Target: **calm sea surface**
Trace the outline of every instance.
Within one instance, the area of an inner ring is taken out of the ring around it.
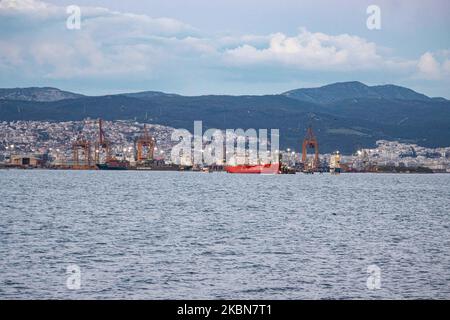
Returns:
[[[226,298],[259,299],[431,298],[450,299],[450,175],[343,174],[339,176],[321,175],[242,175],[165,172],[32,171],[0,170],[0,299],[20,298],[53,299],[67,298],[193,299]],[[78,291],[67,288],[67,267],[74,264],[80,267],[81,286]],[[382,280],[374,287],[367,284],[368,277]],[[381,272],[373,274],[368,273],[369,265]]]

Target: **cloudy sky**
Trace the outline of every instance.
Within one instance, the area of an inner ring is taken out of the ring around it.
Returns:
[[[391,83],[406,86],[429,95],[450,98],[450,2],[446,0],[343,0],[339,1],[331,0],[140,0],[69,0],[0,0],[0,87],[49,86],[89,94],[99,94],[149,90],[156,90],[190,95],[205,94],[268,94],[281,92],[295,88],[317,86],[334,82],[356,80],[371,84]],[[375,3],[381,10],[381,30],[367,29],[367,7]],[[67,6],[75,4],[81,8],[81,29],[67,29]]]

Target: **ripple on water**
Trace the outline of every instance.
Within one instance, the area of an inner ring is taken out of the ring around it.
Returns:
[[[345,174],[338,177],[327,175],[268,176],[159,172],[4,171],[0,172],[0,243],[0,298],[109,298],[156,299],[241,298],[245,299],[404,298],[450,298],[450,229],[448,215],[450,211],[450,175],[423,175]],[[81,289],[77,291],[67,290],[66,267],[75,263],[82,269]],[[372,291],[367,289],[367,267],[374,264],[381,268],[382,289]]]

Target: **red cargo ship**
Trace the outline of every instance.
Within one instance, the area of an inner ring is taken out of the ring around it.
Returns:
[[[279,163],[275,163],[277,164],[272,164],[250,165],[242,165],[230,166],[226,166],[225,169],[227,173],[253,174],[279,174],[280,172],[280,167]]]

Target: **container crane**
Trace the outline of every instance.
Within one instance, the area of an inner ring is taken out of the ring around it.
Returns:
[[[306,171],[314,172],[319,166],[319,148],[317,139],[314,134],[311,126],[308,127],[307,133],[302,145],[302,162]],[[307,171],[307,152],[308,148],[314,148],[315,154],[310,168]]]
[[[136,142],[137,150],[136,161],[138,162],[142,162],[149,161],[154,159],[155,141],[155,140],[149,133],[146,125],[144,123],[144,133],[138,138]]]
[[[96,142],[95,147],[95,163],[98,164],[100,163],[100,155],[103,151],[105,155],[105,162],[112,160],[111,153],[111,146],[110,142],[106,139],[105,134],[103,128],[103,123],[102,119],[98,119],[99,128],[98,141]]]
[[[80,133],[76,140],[72,143],[73,157],[73,169],[89,169],[93,166],[91,154],[91,143],[85,139],[83,135]]]

